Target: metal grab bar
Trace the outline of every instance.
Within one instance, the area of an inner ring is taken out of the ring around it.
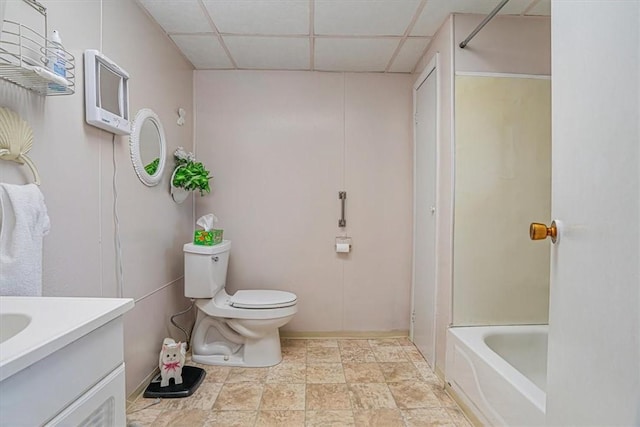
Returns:
[[[341,217],[338,221],[338,226],[342,228],[342,227],[346,227],[345,210],[346,195],[346,191],[340,191],[339,194],[339,200],[341,200]]]

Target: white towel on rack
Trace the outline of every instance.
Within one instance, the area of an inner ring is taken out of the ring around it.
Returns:
[[[0,184],[0,295],[23,296],[42,296],[42,262],[43,236],[49,232],[50,223],[43,195],[38,186],[33,184],[23,185]]]

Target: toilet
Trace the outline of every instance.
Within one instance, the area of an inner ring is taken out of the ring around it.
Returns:
[[[227,294],[225,287],[231,241],[225,240],[221,243],[213,246],[201,246],[190,243],[184,245],[185,266],[184,277],[185,297],[197,300],[195,304],[197,308],[196,321],[191,338],[192,361],[203,364],[251,367],[264,367],[276,365],[282,360],[279,332],[279,328],[288,323],[297,311],[297,297],[294,293],[275,290],[241,290],[232,295]]]

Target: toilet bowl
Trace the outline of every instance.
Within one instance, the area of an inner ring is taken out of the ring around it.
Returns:
[[[226,240],[216,246],[200,246],[189,243],[184,245],[185,263],[185,297],[196,299],[197,312],[195,324],[191,339],[192,361],[203,364],[252,367],[263,367],[277,365],[282,359],[280,344],[279,328],[288,323],[297,311],[297,297],[294,293],[275,290],[241,290],[230,296],[225,289],[227,268],[231,241]]]

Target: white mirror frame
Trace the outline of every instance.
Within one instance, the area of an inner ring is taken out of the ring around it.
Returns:
[[[130,135],[130,153],[134,169],[140,180],[144,184],[148,186],[156,186],[161,181],[165,166],[166,158],[166,145],[164,129],[158,116],[153,110],[145,108],[139,110],[132,125],[132,131]],[[155,174],[151,175],[146,172],[141,156],[140,147],[140,136],[144,123],[149,119],[157,128],[159,136],[159,160],[159,164]]]

